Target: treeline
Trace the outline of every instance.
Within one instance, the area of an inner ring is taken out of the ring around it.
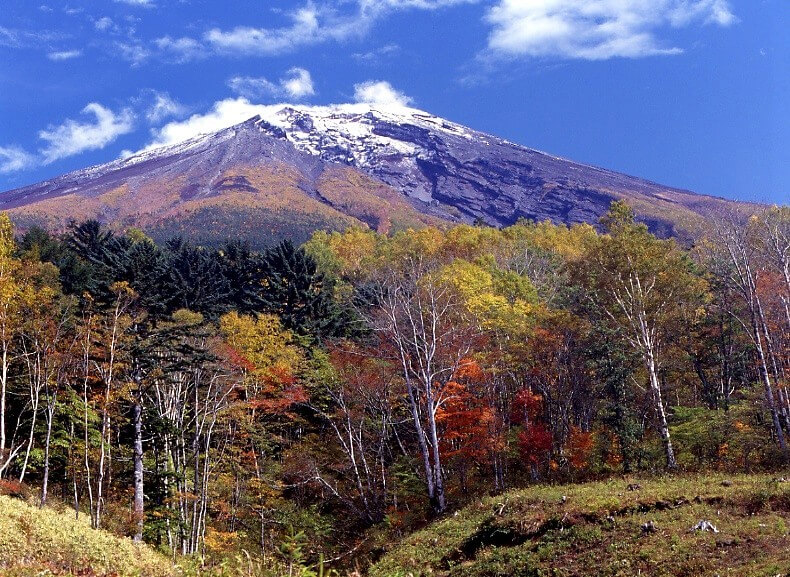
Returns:
[[[691,251],[652,236],[624,203],[614,203],[598,234],[593,227],[522,223],[500,230],[485,227],[425,228],[385,236],[361,229],[316,234],[301,248],[285,242],[259,254],[235,241],[215,251],[176,238],[158,246],[137,229],[117,234],[92,221],[74,225],[62,236],[34,228],[16,238],[8,217],[0,216],[0,490],[13,491],[19,482],[37,486],[41,505],[54,498],[89,516],[92,524],[149,541],[174,553],[203,555],[242,549],[289,558],[354,551],[366,529],[370,538],[405,531],[480,494],[543,480],[575,480],[631,471],[685,468],[747,469],[775,467],[786,461],[790,419],[787,373],[790,368],[790,208],[771,208],[745,221],[718,223]]]

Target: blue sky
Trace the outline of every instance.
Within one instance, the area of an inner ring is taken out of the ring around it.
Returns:
[[[205,114],[242,114],[246,103],[297,101],[307,104],[396,99],[479,130],[562,156],[704,193],[734,198],[787,203],[790,195],[790,4],[785,0],[337,0],[258,1],[158,0],[49,1],[3,0],[0,10],[0,190],[10,189],[93,164],[105,162],[165,138],[174,128],[200,126]]]

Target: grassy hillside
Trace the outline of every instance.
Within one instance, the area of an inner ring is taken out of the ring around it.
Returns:
[[[724,477],[715,475],[648,480],[622,479],[573,486],[535,487],[486,499],[405,539],[370,570],[370,577],[423,576],[446,577],[541,576],[624,576],[765,576],[790,575],[790,481],[766,475]],[[692,530],[699,521],[709,520],[719,533]]]
[[[622,479],[579,485],[533,487],[485,499],[408,537],[368,571],[369,577],[386,577],[603,576],[790,576],[790,482],[774,475],[706,476],[653,479]],[[0,575],[12,577],[47,575],[130,576],[161,577],[180,575],[315,575],[301,568],[248,567],[246,563],[223,563],[212,570],[174,568],[168,560],[149,548],[101,531],[92,531],[84,517],[77,521],[72,514],[33,507],[17,499],[0,496]],[[719,532],[693,530],[700,521],[709,521]]]
[[[72,513],[61,513],[48,509],[40,510],[20,500],[0,495],[0,575],[9,576],[58,575],[111,575],[121,577],[163,577],[173,574],[172,566],[169,561],[146,546],[135,545],[130,539],[120,538],[104,531],[95,531],[90,528],[87,517],[83,516],[77,521]]]

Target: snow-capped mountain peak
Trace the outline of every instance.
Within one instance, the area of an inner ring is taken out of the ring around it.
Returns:
[[[726,201],[678,190],[614,172],[569,161],[477,131],[420,110],[401,105],[351,104],[316,106],[286,104],[259,106],[235,101],[215,108],[214,113],[167,125],[151,146],[124,159],[67,174],[49,181],[0,194],[0,209],[18,209],[28,215],[41,202],[47,202],[44,212],[58,212],[58,198],[91,198],[91,210],[110,220],[121,215],[131,224],[144,217],[155,222],[160,216],[151,213],[153,195],[165,190],[169,196],[162,200],[171,216],[188,207],[210,205],[217,211],[229,194],[237,204],[268,207],[267,219],[280,222],[277,211],[298,209],[300,194],[313,206],[310,218],[334,228],[350,216],[377,227],[389,227],[387,211],[399,211],[407,223],[436,219],[468,222],[481,221],[502,227],[523,219],[596,223],[614,199],[632,199],[650,228],[664,235],[679,234],[675,224],[696,222],[728,205]],[[289,204],[275,210],[277,196],[269,196],[279,189],[288,192]],[[255,228],[254,221],[243,225]]]

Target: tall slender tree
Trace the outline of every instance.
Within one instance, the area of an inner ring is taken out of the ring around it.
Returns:
[[[664,446],[667,467],[673,469],[677,467],[659,375],[668,349],[673,343],[689,316],[693,316],[706,301],[706,284],[695,271],[691,260],[672,240],[659,240],[649,233],[646,226],[635,222],[633,210],[623,202],[615,202],[603,221],[608,233],[591,246],[584,260],[585,266],[579,267],[582,284],[587,289],[587,296],[604,314],[640,357],[647,375],[660,436]]]

